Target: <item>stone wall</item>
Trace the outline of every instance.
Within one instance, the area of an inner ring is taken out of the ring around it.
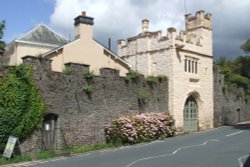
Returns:
[[[144,112],[166,112],[168,107],[168,81],[157,81],[154,85],[149,85],[145,80],[143,76],[141,76],[136,80],[125,80],[125,78],[119,76],[119,71],[105,68],[100,70],[100,76],[96,76],[92,79],[87,81],[83,76],[84,71],[88,71],[89,67],[90,66],[72,63],[65,64],[72,69],[72,73],[67,74],[65,73],[51,72],[51,61],[32,57],[27,57],[23,59],[25,63],[32,65],[34,73],[35,80],[41,92],[42,96],[46,103],[46,113],[53,113],[58,115],[55,132],[56,139],[56,148],[61,147],[66,143],[69,146],[76,146],[88,144],[101,143],[105,142],[104,129],[105,125],[109,124],[113,120],[122,116],[138,114]],[[30,143],[36,143],[37,147],[41,147],[37,143],[41,139],[31,136],[28,140],[30,141],[22,144],[23,151],[31,150],[31,147]],[[86,84],[92,85],[94,88],[91,94],[85,93],[83,89]],[[144,97],[140,97],[141,99],[139,104],[138,97],[141,91]],[[35,150],[38,148],[32,148]]]
[[[250,102],[245,101],[245,96],[244,91],[242,88],[232,87],[227,86],[224,82],[224,74],[220,73],[219,69],[215,68],[214,71],[214,125],[217,126],[232,124],[248,120],[250,119]]]

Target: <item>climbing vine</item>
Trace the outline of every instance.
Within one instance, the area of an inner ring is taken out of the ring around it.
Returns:
[[[32,79],[32,70],[29,66],[22,65],[18,66],[12,67],[11,68],[8,73],[1,79],[0,88],[0,151],[3,150],[7,140],[10,135],[13,135],[17,137],[21,140],[23,139],[32,133],[34,129],[38,128],[41,123],[41,118],[45,110],[45,106],[41,98],[40,98],[38,90]]]

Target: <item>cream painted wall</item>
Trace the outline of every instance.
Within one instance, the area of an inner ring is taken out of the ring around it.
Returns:
[[[81,33],[78,39],[66,45],[62,48],[62,52],[57,54],[54,52],[52,53],[57,55],[56,56],[52,56],[52,70],[55,71],[61,72],[64,68],[64,64],[71,62],[75,63],[84,64],[90,65],[90,70],[94,71],[98,76],[100,68],[111,68],[119,70],[121,76],[125,76],[128,71],[128,69],[124,67],[121,63],[116,60],[109,54],[105,54],[104,52],[105,48],[91,38],[93,37],[88,34],[92,34],[92,26],[88,25],[86,25],[80,24],[82,25],[76,27],[76,34],[77,32]]]
[[[15,43],[13,47],[4,55],[7,57],[9,57],[9,61],[8,64],[11,65],[17,65],[22,63],[22,57],[29,55],[34,56],[38,56],[43,54],[51,50],[52,49],[51,47],[47,47],[34,45],[23,44],[19,43]]]

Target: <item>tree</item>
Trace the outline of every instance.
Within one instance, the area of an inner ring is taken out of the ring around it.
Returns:
[[[243,44],[242,44],[240,48],[247,53],[250,53],[250,39],[249,39]]]
[[[237,73],[245,77],[248,77],[250,80],[250,56],[239,56],[235,58],[234,61],[233,71],[236,73]]]
[[[5,25],[5,21],[1,21],[3,22],[0,22],[0,53],[3,53],[5,50],[5,43],[2,39],[4,34]]]

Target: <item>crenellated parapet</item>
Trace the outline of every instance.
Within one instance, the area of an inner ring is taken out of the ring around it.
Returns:
[[[212,56],[212,22],[211,24],[212,19],[212,15],[203,11],[198,11],[193,17],[190,13],[185,15],[185,23],[186,27],[185,30],[180,30],[179,32],[173,27],[167,28],[166,33],[162,31],[155,31],[153,32],[149,30],[149,25],[150,21],[146,19],[142,20],[141,25],[141,32],[137,36],[131,37],[126,40],[122,39],[118,41],[118,55],[120,56],[132,64],[128,57],[150,53],[150,54],[165,51],[174,48],[174,46],[179,45],[184,46],[188,50],[192,52],[199,52],[205,55]]]
[[[187,31],[191,31],[195,30],[199,28],[204,28],[210,30],[212,30],[212,17],[211,13],[205,13],[205,12],[201,10],[202,11],[197,11],[195,15],[195,16],[190,15],[192,14],[186,14],[185,17],[185,22]]]

